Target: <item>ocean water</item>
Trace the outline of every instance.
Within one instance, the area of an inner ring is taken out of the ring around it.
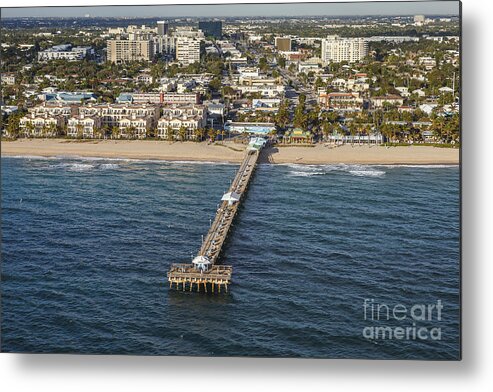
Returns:
[[[259,165],[224,250],[223,262],[233,266],[233,283],[228,294],[212,295],[168,290],[165,273],[172,262],[188,262],[198,249],[221,196],[233,178],[237,165],[228,164],[92,159],[2,157],[2,293],[1,350],[8,352],[129,354],[152,355],[255,356],[409,359],[457,359],[460,355],[459,264],[459,166]],[[371,335],[376,327],[387,328],[388,336]],[[429,317],[422,319],[423,305]],[[407,334],[403,339],[397,327]]]

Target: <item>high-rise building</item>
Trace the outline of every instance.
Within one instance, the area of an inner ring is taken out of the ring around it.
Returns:
[[[154,42],[151,40],[129,40],[116,39],[107,41],[107,61],[115,63],[121,63],[131,61],[142,61],[140,60],[150,61],[154,56]]]
[[[199,29],[203,32],[205,36],[211,36],[217,39],[221,39],[222,35],[222,22],[220,21],[199,21]]]
[[[200,61],[200,40],[195,38],[182,37],[178,37],[176,40],[176,58],[179,63],[183,65],[187,65],[195,63]]]
[[[157,34],[160,36],[166,35],[168,32],[168,24],[163,21],[157,21]]]
[[[334,35],[330,35],[325,39],[323,39],[321,44],[322,48],[321,56],[323,64],[325,65],[331,62],[339,62],[346,61],[350,63],[359,61],[368,55],[368,42],[363,38],[344,38]]]
[[[425,23],[425,15],[415,15],[414,18],[414,23],[417,25],[421,25]]]
[[[291,38],[287,37],[276,37],[275,40],[275,45],[276,49],[280,51],[284,51],[288,52],[291,51]]]

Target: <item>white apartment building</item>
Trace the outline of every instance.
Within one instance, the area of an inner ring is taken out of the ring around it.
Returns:
[[[325,39],[323,39],[321,44],[322,48],[322,61],[324,65],[326,65],[332,62],[339,62],[346,61],[350,63],[359,61],[368,55],[368,42],[363,38],[344,38],[334,35],[330,35]]]
[[[176,59],[179,63],[183,65],[187,65],[192,64],[196,62],[200,62],[200,39],[185,37],[178,37],[176,40]]]
[[[183,116],[181,117],[163,118],[159,119],[157,129],[157,137],[164,139],[168,139],[168,129],[170,128],[177,133],[183,126],[186,130],[186,139],[190,140],[195,138],[195,131],[198,129],[203,128],[202,119],[198,116]]]
[[[251,94],[260,93],[261,96],[266,97],[273,98],[283,96],[286,88],[282,85],[238,85],[232,87],[239,91],[243,94]]]
[[[90,54],[94,53],[93,47],[73,47],[69,43],[64,45],[60,45],[54,46],[46,50],[38,52],[38,61],[45,61],[63,59],[73,61],[81,60]]]
[[[138,117],[134,114],[131,116],[120,120],[118,126],[120,134],[120,137],[131,138],[136,137],[143,140],[147,135],[147,131],[153,127],[153,121],[148,117]]]
[[[27,110],[37,116],[44,116],[46,113],[49,116],[63,116],[67,118],[71,116],[76,112],[76,108],[72,106],[63,104],[47,104],[46,102],[41,105],[36,106]]]
[[[176,132],[178,132],[183,126],[186,130],[186,139],[195,139],[195,130],[206,127],[207,113],[205,106],[201,105],[174,105],[163,108],[163,116],[158,120],[157,131],[157,137],[165,139],[168,137],[168,129],[170,128]]]
[[[79,114],[86,116],[93,116],[97,115],[101,117],[102,121],[102,126],[110,126],[108,127],[119,126],[123,119],[135,117],[136,118],[149,118],[151,122],[151,125],[155,125],[159,116],[159,106],[155,105],[137,104],[103,104],[93,105],[79,106]]]
[[[172,106],[167,106],[162,109],[162,118],[182,117],[185,116],[189,117],[190,116],[196,117],[197,116],[203,119],[202,124],[204,127],[206,124],[206,109],[204,105],[170,105]]]
[[[47,113],[38,116],[34,113],[30,113],[20,119],[19,126],[22,134],[29,137],[54,136],[59,134],[59,132],[65,125],[65,118],[62,116],[52,116]]]
[[[77,137],[81,136],[84,138],[93,138],[98,135],[96,135],[96,131],[102,127],[102,121],[99,115],[88,117],[80,115],[69,118],[67,122],[67,136],[72,137]]]

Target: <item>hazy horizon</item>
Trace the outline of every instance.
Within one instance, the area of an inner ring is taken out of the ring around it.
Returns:
[[[305,17],[316,16],[320,17],[329,16],[339,17],[348,16],[409,16],[418,14],[433,15],[459,15],[459,1],[418,1],[414,2],[370,2],[358,3],[354,2],[338,3],[300,3],[242,4],[178,5],[142,5],[122,6],[114,5],[62,7],[58,6],[32,7],[1,7],[2,18],[29,17],[83,17],[87,15],[91,17],[140,18],[174,18],[253,17],[294,17],[301,16]]]

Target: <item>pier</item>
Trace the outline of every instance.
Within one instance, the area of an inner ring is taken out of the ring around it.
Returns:
[[[265,145],[265,139],[257,138],[251,141],[247,149],[243,160],[227,193],[222,196],[220,204],[207,234],[203,239],[202,244],[198,253],[191,263],[175,263],[171,265],[167,275],[170,288],[185,291],[191,291],[217,293],[228,292],[228,287],[231,283],[232,271],[232,266],[217,264],[224,243],[227,238],[238,209],[247,191],[250,180],[255,169],[261,148]]]

